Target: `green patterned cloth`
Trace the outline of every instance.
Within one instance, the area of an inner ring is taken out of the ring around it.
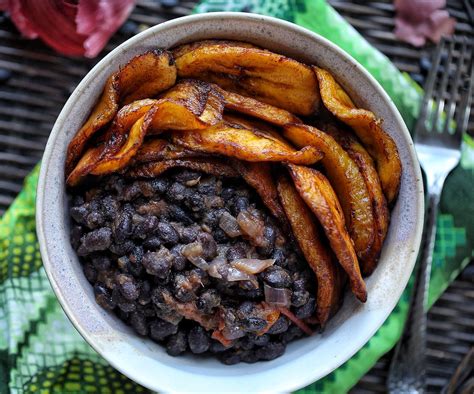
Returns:
[[[35,193],[38,177],[38,167],[26,180],[24,189],[0,221],[0,393],[40,392],[77,393],[133,393],[146,391],[110,367],[79,335],[65,316],[52,291],[43,270],[35,232]],[[418,113],[421,90],[408,76],[400,73],[386,57],[372,47],[323,0],[208,0],[198,6],[195,12],[224,11],[244,11],[276,16],[293,22],[321,34],[348,52],[370,71],[386,90],[398,107],[410,129]],[[447,181],[441,204],[429,301],[434,302],[473,255],[474,233],[472,222],[474,215],[474,141],[466,136],[464,143],[461,165],[452,174]],[[369,342],[351,359],[338,369],[323,379],[301,390],[300,393],[332,392],[343,393],[352,387],[399,338],[408,307],[408,289],[392,314]]]

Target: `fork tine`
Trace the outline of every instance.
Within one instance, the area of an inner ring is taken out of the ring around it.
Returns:
[[[415,129],[415,135],[425,129],[422,125],[425,121],[429,106],[431,101],[436,78],[441,58],[443,48],[446,40],[442,37],[435,52],[431,70],[430,72],[424,88],[425,92],[421,106],[420,112],[417,123]]]
[[[474,84],[473,82],[474,76],[474,60],[471,59],[470,66],[470,76],[468,76],[468,85],[464,91],[463,91],[459,108],[456,119],[456,133],[460,139],[462,135],[466,129],[467,130],[471,108],[472,100],[472,96]]]
[[[453,59],[453,55],[455,46],[455,40],[452,40],[449,42],[448,57],[444,65],[445,71],[443,74],[441,83],[437,92],[438,97],[436,98],[435,109],[431,115],[431,123],[433,131],[438,131],[438,122],[440,115],[443,111],[445,102],[445,93],[447,90],[450,71],[450,67]],[[445,125],[448,121],[447,118]]]
[[[460,89],[460,82],[464,81],[462,77],[463,67],[467,53],[467,39],[462,39],[462,45],[460,49],[460,57],[457,63],[456,73],[450,89],[448,102],[446,106],[447,110],[446,115],[446,120],[443,129],[443,133],[448,132],[449,126],[454,117],[456,106],[456,98]]]

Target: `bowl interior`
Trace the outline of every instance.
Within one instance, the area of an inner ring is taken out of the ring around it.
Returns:
[[[48,142],[41,171],[37,203],[37,228],[44,265],[52,285],[64,309],[75,326],[88,342],[116,368],[136,381],[154,390],[167,391],[276,391],[288,391],[301,387],[326,375],[344,362],[363,346],[381,325],[396,304],[407,282],[413,267],[420,240],[423,206],[421,177],[410,137],[400,116],[386,94],[367,72],[345,53],[319,36],[289,23],[262,16],[234,13],[216,13],[182,18],[156,26],[134,37],[116,49],[97,65],[83,80],[71,96],[57,120]],[[384,128],[394,139],[398,147],[403,166],[400,194],[393,211],[390,227],[378,268],[367,280],[368,300],[364,305],[357,302],[351,294],[346,294],[342,309],[331,321],[323,333],[291,343],[283,356],[273,361],[225,366],[214,360],[190,356],[174,358],[167,355],[161,346],[139,337],[116,317],[106,312],[95,303],[92,288],[84,276],[79,261],[69,242],[69,223],[63,171],[65,154],[68,143],[87,117],[108,76],[135,55],[154,48],[169,48],[182,43],[210,38],[232,39],[250,42],[280,53],[329,69],[358,105],[371,110],[384,120]],[[236,381],[235,376],[246,376]]]

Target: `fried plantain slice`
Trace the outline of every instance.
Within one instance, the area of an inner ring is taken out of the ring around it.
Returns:
[[[313,67],[318,79],[322,101],[327,109],[340,120],[353,128],[356,134],[360,139],[369,153],[375,161],[377,170],[383,190],[389,204],[394,201],[398,193],[401,176],[401,164],[396,145],[392,138],[382,129],[381,122],[371,111],[357,108],[346,93],[329,72],[317,67]]]
[[[139,177],[155,177],[172,168],[179,167],[185,167],[197,171],[201,171],[212,175],[237,178],[235,177],[239,177],[239,173],[233,168],[220,159],[214,158],[191,158],[187,159],[181,159],[157,161],[138,165],[128,170],[127,175],[134,178]]]
[[[340,300],[340,292],[338,288],[337,267],[333,254],[328,249],[322,241],[322,236],[313,214],[298,193],[292,182],[285,176],[280,176],[277,183],[278,195],[295,237],[309,265],[315,274],[317,282],[317,305],[316,314],[320,324],[323,327],[334,310],[338,307]]]
[[[174,85],[176,80],[176,70],[171,53],[167,51],[157,50],[152,50],[133,58],[123,67],[118,71],[110,76],[106,82],[103,92],[87,120],[71,141],[68,148],[66,159],[66,175],[70,174],[89,140],[96,132],[110,122],[117,112],[120,104],[127,104],[135,100],[156,95]]]
[[[368,189],[372,206],[377,231],[371,254],[362,262],[361,267],[364,275],[370,275],[376,267],[387,232],[390,218],[390,214],[387,205],[375,167],[372,159],[363,146],[358,142],[356,137],[352,133],[344,131],[332,125],[326,125],[326,132],[332,136],[343,148],[355,162],[358,166],[363,176]]]
[[[184,149],[184,148],[172,144],[166,140],[157,138],[153,138],[144,142],[137,153],[134,158],[134,163],[143,163],[152,161],[181,159],[199,157],[206,157],[209,155],[202,153]]]
[[[159,100],[147,99],[136,101],[122,108],[117,114],[112,125],[106,133],[100,146],[87,150],[87,160],[81,160],[68,178],[68,185],[72,186],[78,183],[80,179],[89,173],[100,175],[116,171],[124,167],[136,153],[135,144],[133,150],[129,150],[130,146],[125,145],[138,135],[136,134],[132,136],[128,131],[133,123],[137,122],[142,116],[150,116],[146,124],[145,134],[157,133],[167,129],[199,129],[221,121],[224,104],[223,97],[207,83],[199,81],[185,80],[180,82],[167,92]],[[144,134],[140,140],[143,141]]]
[[[289,123],[301,123],[301,120],[288,111],[282,109],[255,99],[227,91],[219,88],[220,93],[224,96],[226,110],[227,109],[231,110],[254,117],[278,126],[283,126]]]
[[[360,301],[365,302],[367,298],[367,293],[365,283],[361,275],[358,260],[352,242],[346,229],[342,209],[331,185],[325,176],[317,170],[307,167],[288,164],[289,170],[299,194],[316,216],[321,224],[332,248],[340,264],[348,275],[351,288],[352,291]]]
[[[204,41],[179,47],[173,50],[179,77],[184,78],[197,78],[214,83],[229,91],[251,96],[256,99],[300,115],[309,115],[315,112],[320,102],[319,90],[316,78],[310,67],[295,60],[266,50],[235,43],[231,44],[227,41]]]
[[[315,146],[323,152],[324,156],[321,162],[328,178],[335,191],[344,213],[345,222],[359,259],[364,260],[373,254],[372,249],[376,235],[376,227],[372,209],[370,195],[363,177],[357,165],[340,145],[329,135],[312,126],[302,125],[287,125],[284,129],[283,135],[298,147]]]
[[[254,188],[262,200],[263,204],[267,207],[274,217],[278,219],[282,224],[287,224],[286,216],[278,199],[278,192],[271,173],[271,167],[269,163],[260,162],[258,163],[246,162],[238,160],[233,160],[232,165],[249,185]]]
[[[297,164],[313,164],[322,158],[322,153],[313,147],[306,147],[298,151],[294,150],[291,146],[280,141],[270,139],[257,135],[248,129],[222,122],[218,124],[201,130],[189,130],[185,132],[173,132],[171,136],[173,143],[188,149],[200,152],[220,154],[232,157],[246,161],[257,162],[278,161],[289,162]]]

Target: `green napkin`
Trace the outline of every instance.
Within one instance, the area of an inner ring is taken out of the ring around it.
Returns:
[[[35,232],[35,192],[38,176],[38,167],[26,180],[24,188],[0,222],[0,392],[80,393],[134,393],[147,391],[111,368],[82,338],[73,327],[58,304],[43,270]],[[344,49],[368,69],[383,86],[396,104],[410,129],[417,115],[422,91],[408,76],[400,73],[386,57],[372,47],[323,0],[208,0],[198,6],[195,12],[226,11],[244,11],[276,16],[293,22],[321,34]],[[430,302],[433,303],[473,256],[474,230],[472,223],[474,216],[474,140],[465,136],[461,165],[448,177],[441,203],[430,291]],[[393,347],[400,335],[408,307],[408,289],[394,311],[375,335],[354,357],[328,376],[300,391],[308,393],[325,392],[346,392],[369,370],[382,355]]]

